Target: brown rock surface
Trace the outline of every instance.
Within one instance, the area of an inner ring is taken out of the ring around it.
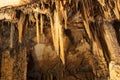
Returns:
[[[3,80],[120,80],[120,74],[119,76],[120,68],[120,39],[119,41],[120,35],[120,0],[33,0],[35,1],[30,0],[14,0],[7,3],[8,0],[0,0],[0,79]],[[13,1],[18,1],[16,2],[13,3]]]

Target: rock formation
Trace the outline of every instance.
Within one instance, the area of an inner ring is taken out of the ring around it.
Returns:
[[[120,80],[120,40],[120,0],[62,0],[33,0],[35,1],[29,0],[0,0],[0,80]]]

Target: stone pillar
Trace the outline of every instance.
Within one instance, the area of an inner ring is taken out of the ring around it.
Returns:
[[[13,80],[12,78],[13,74],[13,70],[12,72],[13,68],[13,63],[14,61],[12,57],[11,59],[10,53],[11,52],[7,50],[3,52],[2,53],[1,66],[1,80]]]
[[[13,79],[11,80],[26,80],[27,78],[26,79],[27,69],[27,60],[26,49],[22,48],[21,47],[18,51],[18,53],[16,53],[16,55],[13,69]]]

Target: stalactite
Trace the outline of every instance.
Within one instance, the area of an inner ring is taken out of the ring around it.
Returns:
[[[120,17],[120,13],[119,15],[120,9],[120,5],[119,7],[120,1],[118,0],[111,1],[113,0],[108,1],[108,4],[106,4],[105,0],[98,0],[98,1],[100,4],[104,13],[105,19],[110,19],[113,14],[111,14],[111,7],[114,14],[119,21]],[[113,4],[114,4],[114,5],[113,6]]]
[[[76,2],[75,6],[76,4],[76,11],[78,8],[78,4],[79,0],[76,0],[75,4]]]
[[[20,15],[20,19],[18,23],[18,28],[19,38],[19,42],[22,43],[22,37],[23,31],[23,27],[25,19],[25,15],[22,13]]]
[[[105,6],[105,0],[98,0],[99,3],[103,6]]]
[[[36,11],[35,15],[36,21],[36,32],[37,42],[39,45],[40,41],[40,36],[39,31],[40,33],[39,28],[39,22],[38,17],[38,13]]]
[[[110,10],[107,5],[106,7],[104,6],[102,6],[103,13],[106,19],[107,19],[111,18],[111,15]]]
[[[63,6],[67,4],[67,1],[63,1],[63,5],[61,1],[60,3],[60,8],[61,12],[60,10],[61,13],[59,13],[63,15],[60,15],[60,18],[63,18],[65,23],[64,27],[65,25],[65,29],[67,29],[67,7],[65,7]]]
[[[10,48],[13,48],[13,45],[14,41],[13,43],[14,34],[15,28],[14,30],[14,25],[15,24],[11,23],[11,27],[10,38]]]
[[[72,0],[69,0],[69,4],[71,4]]]
[[[56,0],[56,6],[57,10],[54,12],[54,16],[55,24],[54,24],[56,32],[54,32],[58,34],[56,34],[57,44],[57,50],[58,48],[57,52],[59,53],[59,49],[60,51],[60,57],[62,61],[63,64],[65,64],[65,58],[64,49],[63,36],[63,32],[62,28],[63,28],[61,23],[62,21],[60,17],[61,14],[58,14],[62,11],[58,8],[60,8],[60,2]]]
[[[40,34],[41,38],[40,36],[40,42],[43,42],[43,17],[41,13],[40,15]]]
[[[0,46],[0,52],[7,49],[8,47],[12,48],[15,46],[17,47],[8,52],[3,52],[3,58],[8,54],[8,62],[10,62],[11,70],[13,72],[8,72],[9,74],[12,73],[11,75],[6,74],[7,72],[0,70],[3,72],[2,75],[5,73],[5,77],[10,76],[10,80],[15,80],[17,79],[26,80],[26,73],[28,74],[34,72],[33,67],[35,67],[35,73],[32,78],[37,76],[37,79],[48,80],[64,80],[75,80],[75,78],[85,80],[85,78],[88,80],[93,80],[93,78],[90,79],[91,75],[97,78],[94,80],[108,80],[107,78],[108,76],[112,77],[113,75],[117,75],[119,78],[119,70],[115,70],[117,74],[115,74],[112,72],[115,67],[115,65],[119,66],[120,48],[117,41],[115,33],[119,36],[119,34],[114,32],[114,28],[110,25],[106,24],[106,22],[114,18],[120,20],[120,0],[34,0],[37,2],[30,0],[31,3],[26,5],[14,7],[13,9],[10,5],[10,11],[19,11],[14,15],[8,15],[9,10],[9,6],[4,8],[0,9],[0,17],[1,15],[0,22],[2,19],[3,25],[2,23],[3,27],[0,27],[1,46],[4,44],[4,47]],[[32,68],[29,68],[32,72],[27,71],[27,62],[26,64],[27,58],[27,53],[34,55],[29,64],[33,63]],[[15,22],[18,22],[18,35],[16,28],[12,22],[11,24],[11,29],[7,28],[6,24],[7,20]],[[7,63],[3,59],[0,63],[2,64],[1,68],[5,69]],[[12,52],[17,54],[13,54],[12,57],[15,58],[14,64],[9,60]],[[18,47],[17,42],[17,34],[20,43],[25,44]],[[49,31],[49,22],[48,15],[50,18],[51,32]],[[112,61],[106,59],[106,55],[108,57],[110,56]],[[95,24],[99,21],[101,26]],[[51,34],[52,32],[53,45],[51,39]],[[105,24],[102,25],[102,23],[105,19]],[[42,33],[45,26],[45,33]],[[10,39],[5,38],[10,35]],[[46,38],[44,40],[44,34],[45,34]],[[40,63],[36,67],[37,62]],[[28,47],[24,50],[23,49],[24,47]],[[110,23],[114,23],[111,20]],[[48,25],[44,25],[46,22]],[[67,78],[71,76],[73,78]],[[29,23],[27,22],[29,18]],[[50,32],[47,33],[46,30]],[[36,42],[38,44],[35,46]],[[62,61],[63,65],[62,63],[58,61]],[[43,42],[46,40],[46,43]],[[27,30],[27,26],[29,26]],[[16,39],[14,42],[14,38]],[[9,13],[13,14],[12,12]],[[5,67],[2,67],[4,65]],[[110,68],[110,70],[107,69]],[[54,44],[54,49],[53,47]]]
[[[65,8],[64,12],[64,16],[65,24],[65,29],[67,29],[67,10]]]
[[[97,59],[96,62],[98,65],[100,65],[100,66],[96,66],[96,64],[94,64],[95,62],[92,63],[93,65],[92,64],[93,68],[93,72],[96,78],[95,80],[97,80],[101,77],[105,77],[102,79],[104,80],[108,80],[107,79],[108,78],[103,76],[107,76],[109,74],[108,71],[107,65],[104,55],[101,44],[100,43],[99,39],[97,35],[97,33],[96,31],[94,35],[95,37],[95,41],[94,39],[92,46],[93,44],[93,54],[95,55],[95,59]],[[100,71],[99,69],[100,67]],[[104,79],[104,78],[105,78],[105,79]]]
[[[56,11],[54,14],[54,22],[55,20],[54,25],[54,30],[55,32],[54,33],[55,37],[54,35],[55,44],[55,48],[58,55],[59,55],[59,34],[58,29],[59,31],[58,25],[58,21],[57,20],[58,16],[56,15]]]
[[[43,34],[43,17],[41,13],[40,18],[40,23],[41,25],[40,26],[41,34]]]
[[[116,63],[120,63],[119,59],[120,55],[120,49],[119,44],[116,37],[115,31],[113,27],[110,23],[103,23],[103,28],[105,33],[103,34],[105,39],[105,41],[106,43],[110,54],[109,54],[112,61],[115,61]]]
[[[91,34],[88,21],[88,15],[86,7],[85,9],[85,4],[84,0],[82,0],[83,6],[84,16],[85,20],[83,21],[85,28],[85,29],[87,33],[89,38],[91,39]]]
[[[120,12],[120,0],[117,0],[118,11],[119,10]]]
[[[115,7],[114,7],[113,11],[115,15],[118,20],[120,19],[120,14],[117,3],[117,0],[114,0]],[[120,0],[118,0],[118,1],[119,1]]]
[[[60,38],[59,36],[60,42],[60,57],[63,63],[64,64],[65,64],[65,60],[64,47],[63,36],[63,32],[62,25],[58,26],[59,28],[59,34]]]
[[[50,13],[50,20],[51,30],[53,42],[54,47],[57,52],[56,42],[55,37],[55,30],[52,17]],[[59,54],[58,53],[58,55],[59,55]]]

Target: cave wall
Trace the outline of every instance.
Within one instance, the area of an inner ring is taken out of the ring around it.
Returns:
[[[120,9],[117,3],[113,1],[106,2],[99,0],[91,0],[87,2],[82,0],[77,0],[77,2],[73,1],[74,0],[64,2],[57,0],[59,1],[38,1],[38,3],[34,3],[22,6],[6,7],[0,9],[0,48],[0,79],[3,80],[33,80],[31,79],[38,80],[64,80],[62,79],[69,80],[110,80],[119,80],[119,59],[120,53],[119,40],[120,26],[119,15]],[[111,4],[117,4],[114,6]]]

